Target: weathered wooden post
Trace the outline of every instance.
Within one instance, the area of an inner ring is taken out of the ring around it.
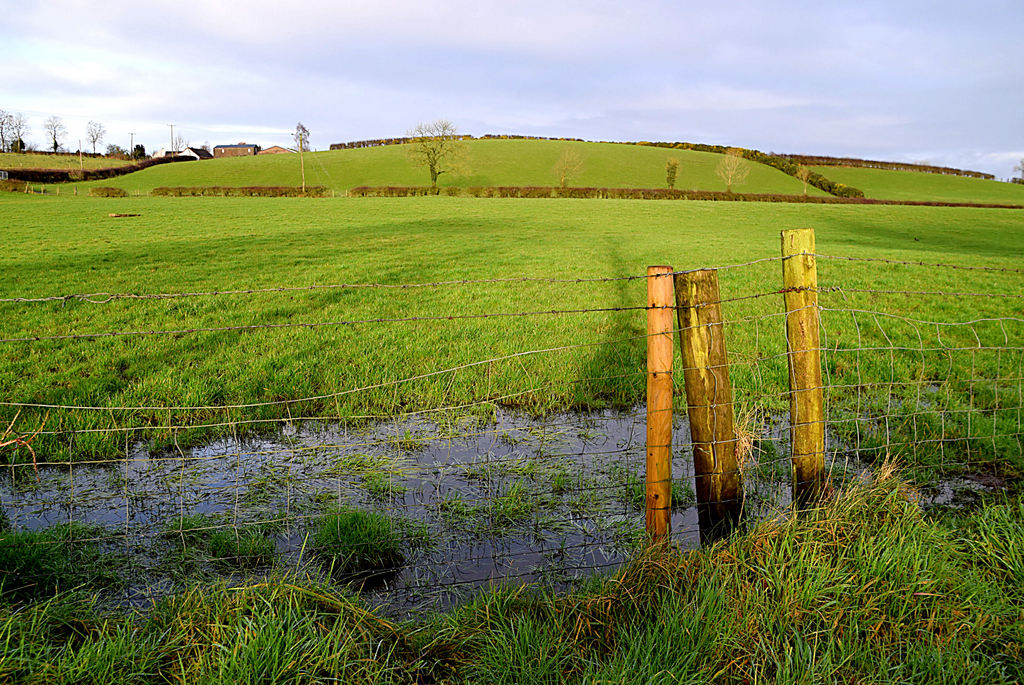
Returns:
[[[676,297],[685,387],[693,448],[698,514],[701,536],[704,541],[712,541],[729,533],[739,521],[743,503],[742,485],[736,457],[736,441],[732,395],[724,336],[717,272],[712,268],[676,275]]]
[[[667,541],[670,530],[671,502],[671,458],[673,379],[672,373],[673,351],[672,331],[673,271],[671,266],[650,266],[647,271],[647,313],[648,327],[647,348],[646,529],[652,542],[659,543]]]
[[[813,503],[821,494],[824,483],[824,427],[822,380],[820,360],[819,323],[814,230],[809,228],[781,231],[782,246],[788,365],[789,371],[790,407],[794,502],[802,506]]]

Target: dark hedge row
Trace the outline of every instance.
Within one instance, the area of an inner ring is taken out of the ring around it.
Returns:
[[[411,142],[416,138],[404,136],[406,137],[399,137],[354,141],[330,144],[329,149],[333,150],[352,149],[404,144]],[[461,135],[457,137],[462,140],[470,140],[474,137],[470,135]]]
[[[890,162],[855,158],[822,156],[785,154],[779,156],[804,165],[860,167],[919,172],[987,179],[992,180],[995,176],[987,173],[933,165],[909,163]]]
[[[151,195],[166,197],[329,197],[332,193],[331,189],[325,186],[307,186],[304,192],[301,187],[273,186],[252,186],[240,187],[218,186],[179,186],[175,187],[158,187],[151,190]]]
[[[25,192],[28,185],[26,182],[22,181],[4,180],[0,180],[0,191],[15,192]]]
[[[125,189],[114,187],[99,186],[90,188],[89,195],[95,197],[127,197],[128,193]]]
[[[349,190],[349,197],[412,197],[438,195],[492,198],[545,198],[664,200],[686,200],[823,204],[900,205],[946,207],[967,207],[1009,209],[1024,209],[1024,205],[968,203],[960,202],[907,201],[859,198],[772,194],[732,193],[716,191],[683,190],[660,188],[613,188],[538,186],[474,186],[463,189],[458,187],[432,188],[428,186],[358,186]]]
[[[176,162],[195,161],[193,157],[164,157],[144,160],[135,164],[99,169],[87,169],[83,170],[73,169],[7,169],[10,179],[35,183],[61,183],[104,179],[116,177],[157,165]]]

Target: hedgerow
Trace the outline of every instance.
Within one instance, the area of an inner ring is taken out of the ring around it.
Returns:
[[[171,187],[161,186],[153,189],[150,195],[166,197],[329,197],[332,193],[331,188],[324,186],[307,186],[304,191],[301,187],[281,186],[245,186],[241,187],[221,186],[179,186]]]
[[[197,161],[190,157],[178,156],[180,157],[165,157],[148,159],[134,164],[98,169],[42,169],[24,168],[8,169],[9,179],[35,183],[64,183],[74,181],[100,180],[120,176],[154,166],[168,163],[188,161]]]
[[[93,197],[125,197],[128,195],[127,191],[121,188],[102,186],[90,188],[89,195]]]
[[[1001,209],[1024,209],[1024,205],[928,201],[885,200],[860,197],[840,197],[755,193],[732,193],[721,191],[683,190],[660,188],[622,188],[535,186],[473,186],[463,189],[453,186],[443,188],[443,194],[452,197],[462,195],[480,198],[561,198],[594,199],[669,200],[687,200],[749,202],[769,202],[821,204],[909,205],[916,206],[996,208]],[[357,186],[348,191],[349,197],[417,197],[440,194],[439,189],[426,186]]]

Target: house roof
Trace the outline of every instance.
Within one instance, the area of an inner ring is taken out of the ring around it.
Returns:
[[[201,159],[205,159],[212,158],[213,155],[208,151],[202,148],[189,147],[185,149],[195,154]]]
[[[254,144],[238,143],[240,144],[232,144],[216,145],[214,149],[243,148],[254,148],[258,146]]]

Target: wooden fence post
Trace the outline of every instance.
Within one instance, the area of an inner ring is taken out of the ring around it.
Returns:
[[[693,448],[698,514],[702,540],[709,541],[728,534],[739,520],[743,502],[742,484],[736,457],[732,396],[724,336],[717,272],[712,268],[676,275],[676,297],[685,386]]]
[[[820,360],[819,321],[814,230],[809,228],[781,231],[790,397],[790,415],[793,475],[793,498],[800,506],[812,503],[819,497],[823,489],[824,467],[824,425],[822,379]]]
[[[670,530],[671,502],[671,456],[673,383],[672,372],[673,352],[672,329],[672,311],[673,289],[672,266],[652,266],[647,269],[648,305],[647,369],[646,502],[646,529],[652,541],[658,543],[666,541]]]

